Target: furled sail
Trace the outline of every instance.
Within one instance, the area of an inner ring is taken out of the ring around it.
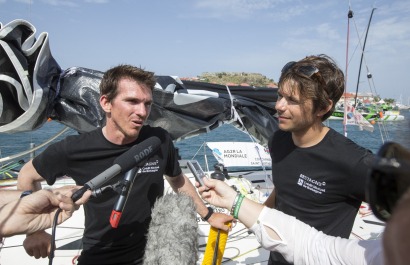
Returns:
[[[72,67],[62,70],[51,54],[48,34],[43,32],[36,38],[36,30],[34,26],[25,20],[15,20],[0,27],[0,133],[10,133],[28,131],[40,128],[50,118],[82,133],[104,125],[104,114],[99,104],[99,84],[103,74],[99,71],[80,67]],[[227,86],[191,81],[181,81],[178,77],[168,76],[156,76],[157,84],[153,92],[154,102],[149,119],[148,124],[165,128],[171,135],[173,139],[177,140],[207,132],[225,123],[230,123],[237,127],[248,131],[260,143],[266,145],[268,138],[277,128],[274,105],[277,98],[276,89],[267,87]]]

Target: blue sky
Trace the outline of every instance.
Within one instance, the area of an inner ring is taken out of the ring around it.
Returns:
[[[0,0],[0,20],[4,25],[15,19],[25,19],[32,23],[39,32],[49,32],[51,52],[63,70],[74,65],[102,71],[121,63],[130,63],[155,72],[159,75],[196,76],[206,72],[249,72],[260,73],[277,81],[283,65],[292,60],[299,60],[307,55],[324,53],[334,58],[344,72],[346,67],[347,30],[349,5],[354,14],[354,19],[350,19],[349,64],[347,68],[348,92],[356,91],[361,51],[360,40],[362,44],[372,8],[376,7],[368,35],[359,86],[359,92],[375,92],[384,98],[402,99],[405,104],[410,100],[409,74],[410,52],[410,0],[382,0],[378,1],[362,0],[308,0],[176,0],[172,1],[160,0],[140,1],[136,0]],[[367,69],[373,74],[372,81],[367,79]]]

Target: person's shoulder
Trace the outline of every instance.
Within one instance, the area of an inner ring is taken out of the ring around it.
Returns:
[[[90,140],[94,140],[94,141],[100,138],[103,136],[102,132],[102,128],[98,128],[88,132],[81,132],[83,133],[78,132],[78,133],[67,136],[63,141],[66,144],[78,143],[83,142],[87,142]]]
[[[65,152],[68,154],[72,154],[81,151],[95,149],[95,148],[100,149],[104,146],[107,146],[107,142],[102,133],[102,128],[98,128],[88,132],[77,133],[70,135],[66,137],[62,140],[53,144],[54,149],[60,150]]]
[[[339,133],[330,127],[326,139],[334,145],[334,148],[338,150],[342,150],[351,154],[355,154],[366,155],[372,156],[373,155],[372,151],[358,144],[351,139]]]
[[[161,127],[156,127],[149,125],[145,125],[141,128],[140,135],[147,135],[151,134],[158,135],[167,135],[169,134],[168,131]]]
[[[328,127],[329,130],[326,135],[324,139],[327,140],[332,141],[332,142],[344,145],[347,142],[355,143],[348,138],[344,136],[332,128]]]
[[[171,136],[168,131],[160,127],[155,127],[148,125],[144,125],[141,130],[140,133],[141,138],[144,139],[154,136],[158,137],[161,141],[165,141],[166,138],[171,139]]]

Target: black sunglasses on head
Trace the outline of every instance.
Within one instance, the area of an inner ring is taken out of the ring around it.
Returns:
[[[300,73],[310,78],[310,76],[311,78],[314,74],[319,73],[319,69],[317,67],[309,65],[302,65],[304,66],[300,66],[294,69],[296,71],[294,72]],[[282,74],[288,72],[296,63],[295,61],[292,61],[285,64],[281,71]]]
[[[368,179],[367,195],[367,200],[375,216],[383,221],[387,221],[391,215],[397,202],[410,187],[410,153],[397,143],[389,142],[381,147]]]

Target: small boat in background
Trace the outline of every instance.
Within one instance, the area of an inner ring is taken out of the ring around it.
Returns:
[[[367,121],[375,121],[373,122],[380,121],[400,121],[404,120],[404,116],[400,114],[400,110],[385,110],[381,109],[379,110],[376,108],[368,108],[364,107],[364,108],[357,109],[357,112],[361,114]],[[344,118],[344,110],[339,108],[332,113],[332,115],[328,118],[331,120],[343,120]]]
[[[389,109],[380,108],[376,106],[372,106],[372,107],[365,108],[360,111],[365,119],[369,121],[400,121],[404,120],[404,116],[400,114],[399,110],[389,108]]]

